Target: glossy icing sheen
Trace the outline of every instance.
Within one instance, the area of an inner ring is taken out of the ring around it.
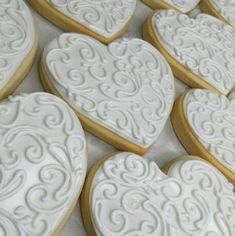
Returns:
[[[132,142],[144,147],[150,146],[160,133],[169,115],[172,105],[174,97],[174,79],[171,71],[167,63],[157,50],[145,41],[138,39],[129,39],[117,40],[112,43],[108,47],[93,39],[85,35],[73,34],[64,34],[52,41],[45,50],[43,56],[46,69],[51,81],[59,92],[66,100],[70,102],[75,109],[87,116],[95,122],[116,133]]]
[[[231,185],[219,171],[210,165],[204,162],[196,160],[184,160],[176,162],[170,169],[167,176],[162,172],[156,164],[131,153],[119,153],[109,159],[99,168],[94,177],[91,186],[89,200],[92,219],[97,236],[117,236],[115,235],[130,236],[135,235],[154,236],[158,235],[165,236],[187,236],[191,235],[196,236],[231,236],[235,235],[235,197]]]
[[[229,98],[222,95],[218,95],[215,93],[204,90],[197,89],[195,90],[191,90],[186,96],[184,100],[184,113],[189,124],[192,129],[197,136],[199,140],[206,149],[222,164],[235,173],[235,93],[232,93]]]
[[[123,27],[131,18],[134,13],[136,6],[136,0],[83,0],[69,0],[65,1],[57,0],[43,0],[49,3],[59,11],[83,25],[89,29],[105,37],[111,37],[115,34],[119,32]]]
[[[0,104],[0,154],[0,236],[47,236],[51,235],[63,218],[71,204],[75,200],[79,193],[85,177],[86,171],[86,145],[83,131],[79,122],[76,116],[73,112],[63,101],[52,95],[44,93],[34,93],[34,94],[12,97]]]
[[[0,89],[2,89],[9,81],[33,47],[35,35],[34,25],[34,21],[30,12],[24,1],[20,0],[1,0],[0,3]]]
[[[200,14],[194,19],[173,10],[163,10],[155,13],[152,19],[153,28],[163,47],[167,50],[169,54],[187,68],[221,92],[227,94],[233,86],[235,82],[235,32],[233,28],[225,24],[221,21],[211,16],[204,14]]]
[[[210,3],[220,14],[222,16],[234,27],[235,27],[235,14],[234,16],[235,8],[235,0],[208,0]]]
[[[190,11],[198,4],[200,0],[161,0],[162,1],[168,4],[181,11],[182,12],[186,13],[186,12]],[[160,1],[158,0],[156,0],[158,1]]]

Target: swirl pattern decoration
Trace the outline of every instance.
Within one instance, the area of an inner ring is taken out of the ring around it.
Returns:
[[[121,31],[124,26],[129,22],[135,11],[136,5],[136,0],[74,0],[68,0],[64,1],[58,0],[42,0],[48,2],[52,6],[60,12],[76,21],[94,32],[107,38],[111,37]]]
[[[184,67],[195,74],[200,79],[208,83],[222,93],[226,94],[230,92],[235,83],[235,31],[232,27],[209,15],[203,14],[199,14],[195,19],[183,14],[181,14],[173,10],[164,10],[160,11],[157,11],[152,18],[152,26],[155,33],[163,48],[178,62]]]
[[[235,197],[232,186],[220,172],[209,164],[203,161],[195,159],[184,159],[176,161],[170,168],[167,175],[162,172],[156,164],[131,153],[118,153],[113,156],[104,162],[95,173],[90,186],[89,205],[90,203],[90,212],[94,228],[97,236],[128,236],[137,235],[154,236],[158,235],[165,236],[194,236],[198,235],[209,236],[231,236],[235,234]]]
[[[117,40],[107,46],[85,35],[73,34],[64,34],[52,41],[44,51],[43,58],[44,65],[48,78],[61,96],[72,105],[75,110],[91,119],[94,122],[118,134],[125,139],[142,147],[149,147],[159,135],[165,124],[170,112],[174,98],[174,79],[171,71],[167,63],[157,50],[143,40],[137,39],[127,39]]]
[[[0,232],[1,236],[48,236],[53,233],[64,218],[68,210],[76,200],[79,194],[85,178],[86,172],[86,144],[83,131],[79,122],[76,116],[70,108],[61,100],[52,95],[45,93],[33,93],[33,94],[11,97],[0,104],[0,203]]]
[[[26,5],[23,0],[1,0],[0,3],[0,90],[8,83],[23,61],[33,48],[35,36],[34,21],[29,9]]]
[[[206,90],[195,89],[188,92],[184,100],[184,114],[186,118],[188,123],[202,145],[223,165],[235,173],[235,92],[231,93],[228,99],[226,96],[217,94]]]

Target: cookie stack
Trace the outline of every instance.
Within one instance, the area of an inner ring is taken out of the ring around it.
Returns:
[[[52,235],[127,236],[235,236],[235,134],[235,17],[235,0],[203,0],[97,0],[0,0],[0,191],[0,236],[48,236]],[[81,218],[77,209],[80,204]]]

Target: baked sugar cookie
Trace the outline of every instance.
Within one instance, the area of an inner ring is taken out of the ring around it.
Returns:
[[[130,23],[135,11],[136,7],[136,0],[69,0],[65,1],[57,0],[27,0],[39,13],[52,22],[61,28],[66,31],[83,33],[91,36],[105,43],[108,43],[121,36],[127,29]]]
[[[89,36],[78,34],[64,34],[53,40],[45,49],[42,58],[40,69],[41,79],[46,90],[50,91],[63,98],[76,112],[81,121],[84,128],[120,149],[140,153],[144,153],[157,138],[161,132],[171,111],[174,98],[174,79],[170,68],[165,60],[156,49],[146,42],[139,39],[120,39],[115,41],[107,46],[102,44]]]
[[[175,75],[181,80],[191,87],[202,88],[219,91],[224,94],[228,94],[231,90],[235,83],[235,30],[231,27],[214,17],[204,14],[200,14],[195,18],[191,18],[185,14],[181,14],[173,10],[162,10],[156,12],[148,17],[143,29],[145,39],[152,43],[166,58],[170,64]]]
[[[223,172],[228,179],[235,185],[235,108],[235,93],[231,93],[228,97],[206,90],[194,89],[183,95],[176,101],[172,114],[172,123],[176,133],[182,143],[190,154],[198,155],[204,158],[210,162]]]
[[[141,0],[145,3],[151,7],[155,9],[170,8],[176,9],[177,10],[183,13],[186,13],[192,10],[197,6],[200,1],[201,0]]]
[[[197,236],[216,235],[231,236],[235,235],[235,197],[232,186],[222,174],[215,168],[206,162],[190,156],[178,159],[167,168],[167,174],[163,173],[156,164],[131,153],[118,153],[97,162],[91,170],[87,178],[81,197],[82,214],[86,229],[89,236],[133,235],[150,236],[186,236],[193,235]]]
[[[37,33],[34,24],[34,20],[27,6],[23,0],[9,0],[7,1],[0,1],[0,99],[4,98],[11,94],[24,78],[29,71],[31,67],[36,53],[37,45]]]
[[[79,195],[85,178],[87,162],[86,157],[86,144],[83,131],[79,122],[74,112],[60,99],[50,94],[44,93],[34,93],[27,95],[12,97],[0,103],[0,134],[1,138],[0,153],[0,235],[7,236],[42,236],[57,235],[65,223],[76,204]]]
[[[235,14],[234,16],[235,8],[235,0],[202,0],[200,4],[200,8],[204,11],[202,12],[206,12],[215,16],[229,24],[235,28]]]

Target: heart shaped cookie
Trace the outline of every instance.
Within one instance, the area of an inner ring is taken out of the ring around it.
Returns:
[[[203,11],[204,12],[211,14],[215,16],[234,27],[235,29],[235,18],[234,14],[235,10],[235,0],[202,0],[200,4],[200,7]]]
[[[183,95],[176,101],[172,114],[172,123],[176,133],[182,143],[190,154],[195,154],[200,156],[209,161],[222,171],[230,181],[235,184],[235,108],[235,93],[231,93],[229,97],[222,95],[206,90],[194,89]]]
[[[148,18],[143,29],[145,38],[158,48],[166,58],[170,64],[173,71],[176,76],[191,87],[202,88],[219,91],[224,94],[228,94],[231,90],[235,83],[235,30],[231,27],[214,17],[204,14],[199,14],[195,19],[173,10],[163,10],[156,12]]]
[[[145,3],[154,9],[171,8],[175,9],[183,13],[186,13],[192,10],[197,6],[200,1],[200,0],[164,0],[141,0]]]
[[[117,40],[107,46],[102,44],[90,37],[84,35],[74,34],[64,34],[53,40],[45,49],[42,58],[40,72],[42,81],[45,88],[61,97],[72,106],[77,113],[84,127],[89,131],[100,137],[118,148],[143,154],[156,139],[162,130],[170,113],[174,97],[174,79],[171,71],[167,63],[157,50],[145,41],[138,39],[129,39]]]
[[[113,155],[98,162],[91,170],[88,176],[81,196],[82,204],[82,214],[88,235],[93,236],[127,235],[154,236],[186,236],[193,235],[197,236],[216,235],[231,236],[235,235],[235,197],[232,186],[220,172],[208,163],[188,156],[177,160],[167,167],[167,174],[163,173],[156,164],[131,153],[119,153]]]
[[[126,31],[133,16],[136,8],[136,0],[69,0],[65,1],[57,0],[27,0],[39,13],[52,22],[66,31],[84,33],[89,35],[105,43],[108,43],[119,37]]]
[[[14,90],[24,78],[29,71],[33,62],[36,53],[37,45],[37,34],[34,25],[34,20],[26,4],[21,0],[10,0],[6,1],[0,1],[0,100],[6,97],[14,91]]]
[[[35,93],[27,95],[12,97],[8,100],[4,100],[0,105],[0,135],[1,139],[0,156],[0,235],[7,236],[41,236],[58,235],[58,233],[68,218],[72,210],[75,206],[85,178],[87,161],[86,158],[86,144],[83,131],[79,121],[73,111],[60,99],[50,94],[44,93]]]

